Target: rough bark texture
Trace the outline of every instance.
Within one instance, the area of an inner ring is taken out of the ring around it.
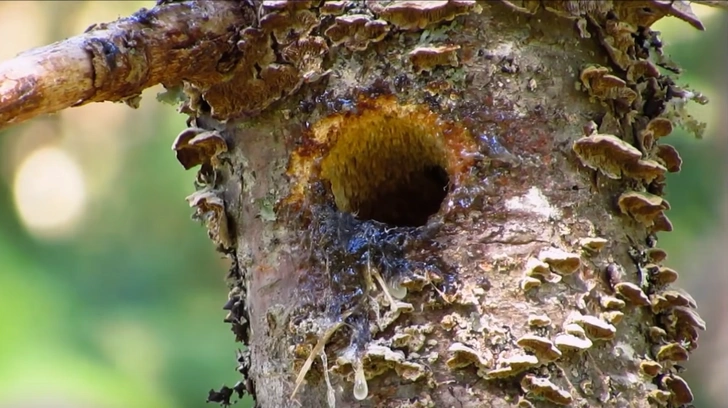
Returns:
[[[231,41],[237,34],[237,27],[255,23],[255,13],[240,6],[239,2],[215,2],[184,2],[169,4],[149,10],[143,9],[131,16],[112,23],[93,25],[82,35],[23,53],[13,59],[0,64],[0,127],[19,123],[37,115],[56,112],[67,107],[102,101],[123,101],[135,107],[142,90],[160,83],[170,88],[201,75],[207,75],[212,81],[220,77],[219,66],[235,46]]]
[[[662,193],[666,171],[679,171],[680,159],[674,148],[657,142],[677,123],[701,130],[680,110],[691,94],[661,75],[655,64],[670,68],[649,25],[669,12],[701,27],[685,4],[553,2],[545,10],[538,3],[446,1],[417,3],[275,2],[262,4],[260,26],[244,30],[240,48],[255,44],[255,55],[244,51],[232,81],[188,104],[199,108],[195,127],[179,136],[180,152],[214,151],[191,162],[204,165],[200,179],[208,183],[190,198],[208,222],[212,237],[234,260],[228,318],[238,338],[250,346],[240,357],[239,370],[249,379],[235,388],[253,393],[261,407],[385,406],[389,407],[460,406],[680,406],[693,400],[674,364],[685,359],[703,325],[688,294],[668,288],[678,274],[659,265],[665,253],[656,248],[655,232],[671,230]],[[232,390],[224,389],[211,399],[226,400]],[[266,81],[273,73],[286,80]],[[217,119],[241,116],[224,124]]]
[[[689,295],[669,287],[678,273],[659,265],[665,254],[656,247],[655,233],[672,229],[664,212],[670,206],[661,196],[666,172],[680,169],[680,158],[675,149],[658,141],[678,124],[702,131],[682,109],[688,99],[701,100],[700,95],[679,88],[656,68],[675,69],[662,57],[659,39],[648,27],[662,16],[673,14],[700,28],[687,3],[660,1],[502,1],[447,0],[418,2],[286,1],[223,3],[234,21],[210,54],[199,54],[205,69],[173,77],[183,81],[186,95],[182,110],[190,114],[192,127],[180,133],[173,147],[185,169],[200,165],[199,190],[188,198],[220,249],[233,259],[228,320],[238,340],[250,346],[238,359],[243,382],[210,394],[211,401],[228,402],[233,391],[253,393],[260,407],[363,407],[650,406],[682,406],[693,398],[676,365],[696,346],[697,330],[705,328]],[[91,61],[114,65],[100,56],[79,55],[74,61],[87,64],[76,72],[90,83]],[[83,91],[73,98],[93,101]]]

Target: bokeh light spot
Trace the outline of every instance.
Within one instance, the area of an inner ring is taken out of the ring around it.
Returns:
[[[76,161],[63,150],[56,147],[44,147],[36,150],[26,157],[19,166],[15,176],[13,188],[15,205],[20,219],[26,228],[34,235],[45,238],[59,238],[70,234],[80,218],[86,203],[86,187],[82,171]]]

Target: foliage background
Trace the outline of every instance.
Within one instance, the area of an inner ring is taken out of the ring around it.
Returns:
[[[0,131],[0,408],[129,408],[201,408],[208,389],[238,380],[233,363],[237,346],[222,319],[227,263],[216,254],[202,227],[188,218],[191,212],[183,198],[193,191],[194,172],[184,172],[169,149],[173,138],[185,125],[174,107],[154,101],[158,88],[145,91],[139,111],[111,103],[87,105]],[[680,283],[698,300],[709,328],[687,366],[698,408],[727,407],[723,393],[728,387],[728,356],[723,345],[728,343],[728,302],[723,294],[728,288],[728,272],[722,259],[728,238],[728,179],[726,175],[728,108],[728,47],[728,14],[697,8],[709,31],[701,33],[672,18],[660,23],[667,52],[687,70],[681,81],[706,94],[712,101],[706,107],[692,106],[690,112],[709,125],[703,141],[677,130],[667,141],[677,146],[685,162],[681,173],[670,177],[667,197],[673,208],[669,213],[676,232],[661,235],[660,245],[671,254],[666,264],[681,271]],[[0,3],[0,60],[10,59],[19,52],[79,33],[95,22],[110,21],[144,7],[153,7],[152,1],[28,1]]]

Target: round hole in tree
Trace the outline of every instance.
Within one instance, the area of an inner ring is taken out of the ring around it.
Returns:
[[[360,117],[339,128],[334,143],[321,164],[322,178],[329,181],[338,209],[355,214],[359,219],[374,220],[396,226],[420,226],[425,224],[430,216],[437,213],[447,193],[449,181],[444,141],[437,129],[428,128],[426,124],[404,115],[386,115],[368,114]]]

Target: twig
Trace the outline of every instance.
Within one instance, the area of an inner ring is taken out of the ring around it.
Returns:
[[[188,1],[161,5],[149,10],[143,9],[130,16],[111,23],[91,26],[86,33],[46,46],[25,52],[10,60],[0,63],[0,128],[22,122],[38,115],[56,112],[68,107],[103,101],[127,101],[132,105],[142,90],[160,83],[169,86],[179,85],[183,79],[214,71],[220,58],[235,48],[235,37],[240,27],[246,27],[254,22],[255,12],[246,3],[234,1]]]

